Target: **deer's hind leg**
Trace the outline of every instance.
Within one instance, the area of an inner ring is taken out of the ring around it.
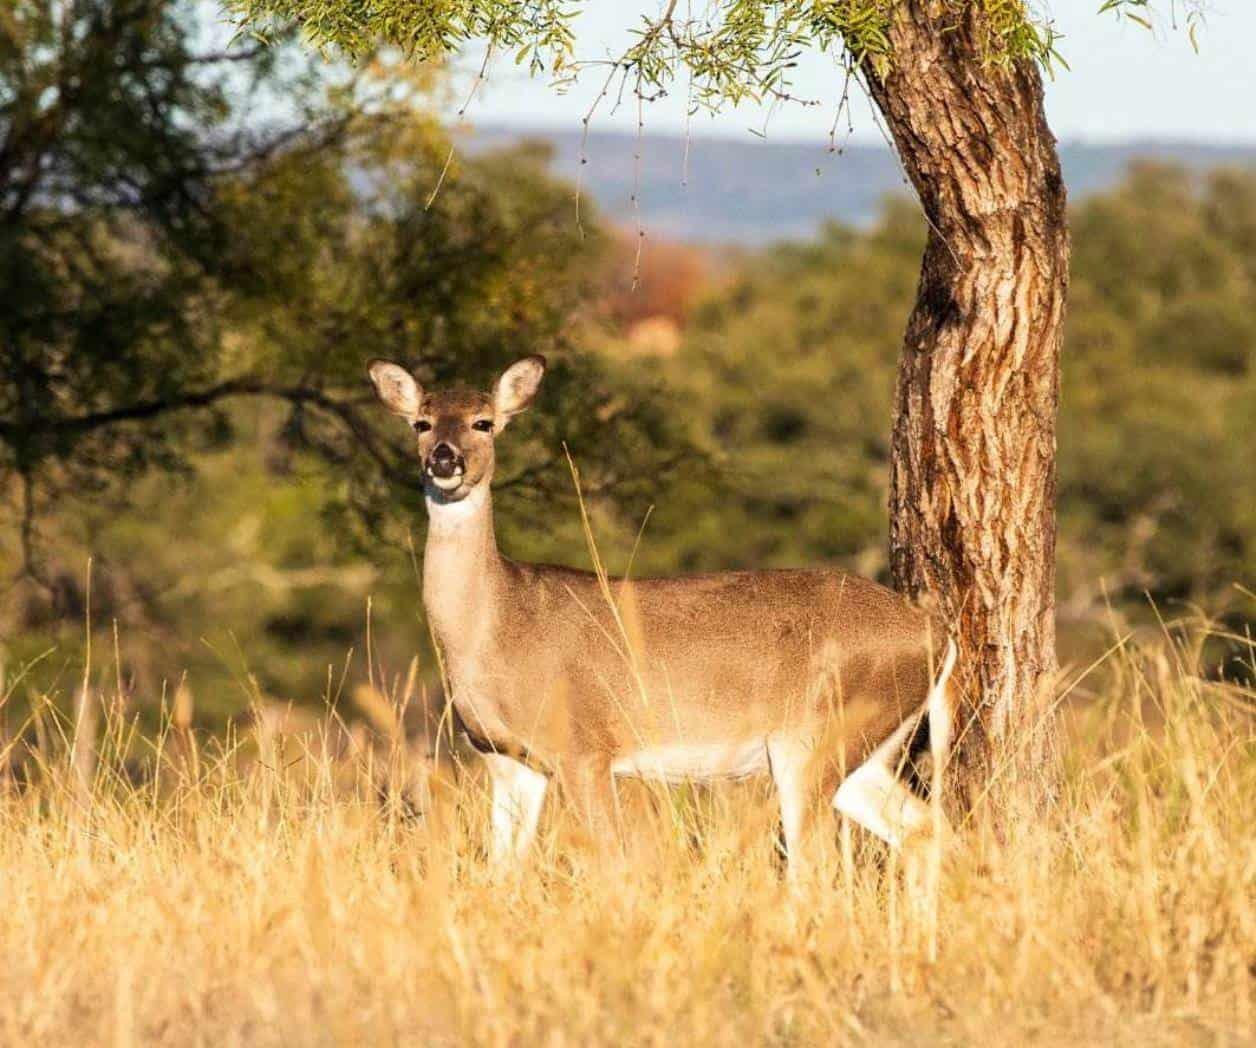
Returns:
[[[818,768],[816,740],[799,734],[777,731],[768,737],[766,744],[770,772],[778,797],[787,863],[787,878],[792,887],[798,887],[811,867],[814,856],[807,854],[814,845],[809,832],[817,807],[822,777]]]

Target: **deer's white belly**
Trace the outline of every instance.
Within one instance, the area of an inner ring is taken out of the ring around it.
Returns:
[[[681,743],[649,747],[621,757],[612,762],[612,774],[673,782],[726,778],[739,778],[768,771],[767,749],[763,738],[756,738],[745,741],[727,742]]]

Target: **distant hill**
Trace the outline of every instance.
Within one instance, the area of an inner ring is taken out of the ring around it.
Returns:
[[[809,236],[828,218],[859,225],[871,221],[884,195],[910,191],[893,155],[885,146],[849,146],[842,154],[830,153],[825,144],[781,144],[753,139],[693,138],[689,142],[686,174],[686,143],[682,136],[643,135],[639,171],[641,220],[648,234],[689,241],[755,245],[774,240]],[[1130,164],[1141,159],[1167,160],[1201,170],[1224,165],[1256,166],[1256,148],[1162,142],[1115,145],[1063,144],[1061,150],[1066,182],[1074,199],[1105,189],[1117,182]],[[637,139],[630,133],[596,132],[589,134],[583,180],[586,190],[610,218],[632,223]],[[470,149],[491,149],[525,140],[543,143],[553,151],[553,172],[574,181],[580,170],[580,131],[528,130],[482,127],[466,134]]]

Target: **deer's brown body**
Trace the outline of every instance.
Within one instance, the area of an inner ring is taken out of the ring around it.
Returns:
[[[509,368],[492,395],[445,393],[424,396],[407,372],[385,363],[371,369],[382,399],[418,429],[428,489],[429,530],[424,560],[424,602],[452,688],[452,703],[475,744],[487,755],[494,784],[494,849],[499,857],[518,853],[532,834],[548,778],[556,776],[594,829],[613,822],[613,776],[636,775],[675,781],[770,773],[780,791],[784,830],[792,858],[812,799],[838,792],[837,806],[892,841],[921,824],[921,805],[892,774],[930,694],[944,635],[925,613],[877,583],[835,570],[780,570],[627,581],[605,580],[595,574],[549,565],[517,563],[501,556],[495,541],[490,490],[493,436],[534,394],[544,368],[536,357]],[[930,711],[949,721],[944,678],[935,689]],[[859,789],[837,789],[847,772]]]

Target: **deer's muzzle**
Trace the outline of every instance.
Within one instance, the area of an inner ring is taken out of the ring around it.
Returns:
[[[432,452],[428,459],[427,470],[432,477],[439,480],[448,480],[461,475],[465,472],[465,461],[462,456],[458,454],[452,446],[446,443],[440,443]]]

